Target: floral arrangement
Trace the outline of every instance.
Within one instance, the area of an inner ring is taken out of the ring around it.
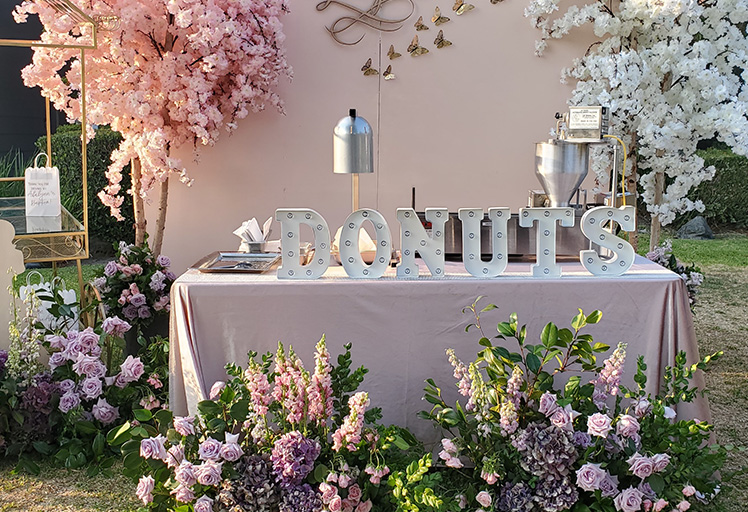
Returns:
[[[157,315],[167,315],[170,310],[170,288],[176,277],[169,269],[171,263],[169,258],[163,255],[155,256],[146,242],[140,246],[120,242],[115,255],[115,260],[108,262],[104,269],[104,276],[98,278],[93,282],[100,292],[107,315],[117,315],[137,328],[138,332],[142,332],[143,327],[149,325]]]
[[[121,446],[126,474],[138,480],[137,495],[150,510],[257,512],[364,512],[393,509],[387,498],[386,475],[409,459],[406,452],[419,446],[407,430],[377,424],[381,411],[369,408],[370,402],[367,392],[356,391],[366,371],[363,367],[351,371],[350,344],[334,367],[323,337],[316,347],[314,371],[307,371],[291,347],[287,352],[281,343],[275,356],[269,353],[256,362],[256,353],[249,353],[249,365],[245,370],[233,364],[227,364],[228,382],[218,382],[211,388],[210,399],[198,404],[199,415],[194,417],[173,416],[169,411],[135,411],[136,420],[110,431],[109,442]]]
[[[748,51],[748,41],[745,37],[743,27],[748,18],[748,0],[715,0],[707,2],[664,2],[649,0],[633,2],[591,2],[573,3],[564,11],[559,9],[560,0],[531,0],[525,12],[542,34],[536,45],[536,53],[542,54],[550,40],[564,37],[575,28],[588,24],[600,41],[590,46],[584,55],[574,61],[571,67],[562,71],[562,83],[570,79],[576,84],[569,103],[573,105],[602,105],[610,108],[610,129],[625,140],[631,151],[629,162],[640,170],[649,170],[638,178],[643,190],[641,197],[650,213],[664,225],[670,223],[678,213],[705,208],[701,202],[688,199],[689,190],[714,176],[714,166],[705,167],[704,160],[696,154],[697,144],[702,139],[717,138],[742,156],[748,153],[747,80],[748,72],[744,65]],[[610,154],[606,151],[603,158],[592,158],[593,167],[601,184],[608,183]],[[657,175],[666,178],[661,200],[656,199]]]
[[[654,248],[654,250],[647,253],[646,257],[650,260],[678,274],[684,282],[687,288],[691,310],[693,311],[696,304],[696,296],[699,292],[699,288],[703,282],[704,278],[700,268],[693,264],[686,266],[675,257],[672,251],[672,241],[668,239],[660,245]]]
[[[77,468],[88,465],[90,474],[100,471],[110,475],[109,469],[116,459],[116,453],[106,446],[104,432],[117,422],[132,417],[133,404],[147,404],[146,399],[163,386],[139,357],[129,356],[122,361],[121,338],[130,328],[129,324],[117,317],[105,318],[101,326],[80,329],[77,319],[71,324],[71,312],[78,304],[70,304],[66,298],[58,295],[48,298],[55,301],[44,313],[52,315],[57,330],[49,330],[40,319],[39,297],[30,289],[20,307],[14,306],[14,319],[10,324],[11,344],[9,352],[0,351],[0,454],[18,458],[18,468],[37,474],[39,468],[30,455],[34,453],[49,457],[67,467]]]
[[[422,414],[447,432],[438,455],[441,465],[436,469],[429,453],[412,470],[393,474],[389,481],[402,511],[469,510],[508,512],[589,512],[682,511],[695,510],[719,489],[718,472],[725,460],[727,448],[708,444],[712,426],[697,420],[676,420],[676,404],[694,399],[698,390],[689,386],[689,379],[719,353],[687,366],[684,353],[677,354],[676,365],[665,369],[665,385],[660,396],[646,394],[645,362],[639,357],[634,391],[621,386],[620,380],[626,356],[624,343],[619,345],[601,367],[597,365],[596,354],[608,351],[609,347],[580,332],[585,326],[600,321],[600,311],[574,316],[570,330],[548,323],[542,331],[539,344],[528,343],[525,326],[518,326],[516,314],[496,326],[501,344],[496,346],[482,332],[479,314],[496,307],[491,305],[478,312],[475,303],[470,307],[482,336],[477,360],[466,365],[451,349],[447,351],[460,394],[468,401],[448,406],[435,382],[429,378],[425,398],[434,408]],[[520,350],[511,353],[503,342],[513,340]],[[577,372],[581,370],[592,377],[587,383]]]

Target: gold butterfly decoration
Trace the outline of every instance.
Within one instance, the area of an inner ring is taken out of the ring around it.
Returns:
[[[417,31],[428,30],[429,30],[429,27],[423,23],[423,16],[420,16],[416,23],[414,25]]]
[[[443,38],[443,30],[440,30],[435,40],[434,39],[434,43],[438,49],[439,49],[452,45],[452,42]]]
[[[422,55],[429,53],[429,50],[425,48],[420,46],[417,34],[413,39],[407,50],[410,54],[410,55],[414,57]]]
[[[379,73],[377,69],[371,67],[372,65],[372,60],[370,57],[361,69],[363,72],[364,76],[378,75]]]
[[[476,7],[472,4],[466,3],[462,0],[456,0],[452,9],[458,16],[470,11]]]
[[[389,49],[387,54],[390,60],[392,60],[397,58],[401,56],[401,54],[395,51],[394,46],[395,45],[390,45]]]
[[[438,26],[445,23],[450,21],[450,18],[441,15],[441,13],[439,8],[438,5],[435,9],[435,13],[432,17],[432,22],[437,26]]]
[[[389,65],[385,71],[383,73],[383,78],[386,80],[393,80],[396,78],[394,74],[393,72],[392,74],[392,65]]]

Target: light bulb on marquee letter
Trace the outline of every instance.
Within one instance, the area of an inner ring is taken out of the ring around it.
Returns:
[[[507,254],[507,224],[510,214],[510,208],[490,208],[488,215],[492,225],[491,238],[492,257],[490,261],[486,262],[481,259],[481,225],[484,217],[482,208],[459,209],[458,215],[462,223],[462,252],[465,269],[472,275],[476,277],[491,278],[500,275],[506,268],[508,259]]]
[[[281,225],[281,244],[282,262],[276,273],[279,279],[318,279],[327,269],[330,262],[330,234],[328,226],[324,218],[314,210],[308,209],[276,209],[276,219]],[[315,249],[313,261],[305,265],[300,263],[300,227],[302,223],[310,226],[314,234],[314,241]]]
[[[418,266],[415,261],[415,252],[417,251],[426,264],[432,276],[440,278],[444,276],[444,227],[448,217],[448,210],[444,208],[427,208],[425,212],[426,220],[432,223],[432,237],[428,236],[415,211],[410,208],[398,208],[397,217],[401,225],[401,246],[402,260],[397,269],[397,278],[417,278],[419,274]]]
[[[530,228],[537,220],[536,257],[537,264],[532,265],[532,276],[537,277],[561,277],[561,268],[556,262],[556,223],[560,222],[562,227],[574,227],[574,213],[572,208],[562,207],[553,207],[551,208],[519,208],[519,227]]]
[[[615,254],[612,258],[604,260],[593,250],[580,250],[580,260],[585,268],[595,276],[617,276],[623,274],[632,266],[635,256],[635,252],[632,246],[626,241],[604,229],[602,225],[608,221],[617,222],[624,231],[633,231],[635,227],[635,208],[631,206],[624,206],[619,208],[607,207],[600,207],[589,210],[581,218],[581,229],[583,233],[589,240],[602,247],[610,250]]]
[[[339,252],[342,264],[348,276],[354,278],[374,279],[382,276],[388,268],[391,256],[391,234],[387,223],[383,216],[375,210],[367,209],[360,209],[350,214],[344,223],[341,231]],[[374,261],[371,265],[366,265],[361,258],[359,243],[359,232],[363,223],[368,220],[374,225],[376,244],[376,255]]]

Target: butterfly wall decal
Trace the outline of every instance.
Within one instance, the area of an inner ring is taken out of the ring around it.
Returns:
[[[452,42],[448,40],[444,39],[443,32],[443,30],[440,30],[437,36],[434,41],[434,43],[438,49],[439,49],[452,45]]]
[[[394,46],[395,45],[390,45],[389,49],[387,53],[388,56],[390,60],[396,59],[397,58],[401,56],[401,54],[395,51]]]
[[[371,67],[372,65],[372,60],[370,57],[361,69],[363,72],[364,76],[378,75],[379,71],[376,69]]]
[[[472,4],[466,3],[462,0],[455,0],[455,2],[452,9],[458,16],[470,11],[476,7]]]
[[[410,54],[410,55],[414,57],[422,55],[429,53],[429,50],[425,48],[420,46],[417,34],[413,39],[407,50]]]
[[[438,5],[435,9],[435,13],[432,17],[432,22],[437,26],[446,23],[450,21],[450,18],[441,15],[441,13],[439,8]]]
[[[393,80],[396,78],[393,72],[392,71],[392,65],[389,65],[382,75],[385,80]]]
[[[416,31],[429,30],[429,27],[423,23],[423,16],[420,16],[416,23],[414,25],[416,29]]]

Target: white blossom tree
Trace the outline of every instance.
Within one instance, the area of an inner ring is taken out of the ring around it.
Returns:
[[[748,12],[748,0],[614,0],[570,6],[563,14],[558,14],[560,0],[533,0],[524,13],[542,33],[536,44],[536,53],[541,56],[551,38],[562,38],[574,27],[590,24],[601,41],[592,45],[583,56],[562,72],[562,81],[578,80],[568,103],[575,105],[600,105],[609,106],[611,131],[624,136],[630,149],[629,187],[635,187],[637,178],[643,189],[642,198],[653,218],[650,247],[657,245],[661,226],[672,222],[678,214],[692,210],[703,211],[704,205],[687,197],[689,190],[714,176],[714,167],[705,167],[703,159],[695,153],[699,140],[716,138],[730,146],[737,154],[748,155],[748,90],[745,83],[748,78],[748,41],[744,33]],[[593,165],[601,186],[608,181],[609,154],[603,153]]]

